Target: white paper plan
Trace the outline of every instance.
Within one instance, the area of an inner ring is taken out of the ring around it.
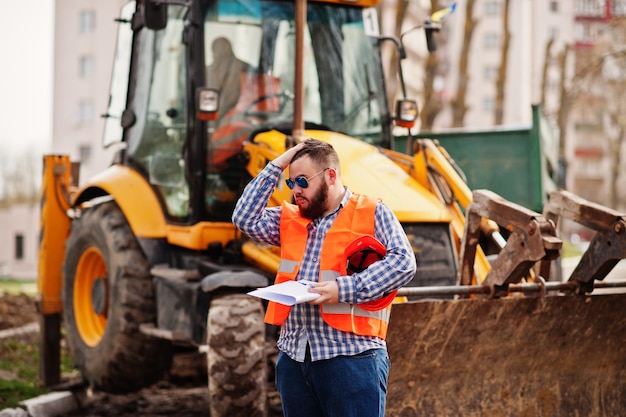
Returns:
[[[249,295],[283,304],[289,306],[314,300],[320,296],[320,294],[314,293],[308,291],[311,285],[315,283],[307,280],[294,281],[290,280],[285,282],[258,289],[247,293]]]

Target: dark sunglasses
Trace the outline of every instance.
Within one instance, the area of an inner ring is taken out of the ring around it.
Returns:
[[[289,189],[293,189],[295,185],[297,185],[301,188],[308,188],[309,184],[309,180],[321,174],[331,168],[326,168],[313,175],[308,178],[302,175],[297,177],[293,181],[290,177],[285,180],[287,185]]]

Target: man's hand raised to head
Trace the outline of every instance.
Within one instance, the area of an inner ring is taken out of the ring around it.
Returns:
[[[282,168],[283,170],[286,169],[297,152],[303,148],[305,142],[301,142],[288,149],[282,154],[273,160],[272,163],[277,166]]]

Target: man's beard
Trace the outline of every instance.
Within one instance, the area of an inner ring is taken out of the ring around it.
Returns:
[[[326,184],[321,184],[318,190],[309,201],[308,207],[304,208],[300,206],[300,215],[305,218],[311,219],[312,220],[322,216],[327,209],[328,187]]]

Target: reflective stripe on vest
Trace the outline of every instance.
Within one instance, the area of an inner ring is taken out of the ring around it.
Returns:
[[[354,314],[358,316],[370,318],[378,318],[380,312],[385,312],[386,309],[375,311],[369,311],[361,308],[357,305],[342,303],[332,304],[324,305],[323,308],[324,312],[331,314]],[[338,272],[330,270],[320,271],[320,282],[333,281],[341,275]],[[389,321],[389,311],[386,321]]]
[[[377,336],[383,339],[385,339],[391,312],[391,305],[379,310],[367,310],[362,308],[357,304],[337,303],[335,304],[325,304],[320,306],[322,310],[322,315],[325,321],[334,328],[345,331],[350,331],[356,334]],[[321,281],[331,281],[336,279],[340,274],[335,271],[324,270],[320,274]],[[350,317],[351,321],[345,321],[345,317]]]
[[[334,280],[345,273],[344,249],[353,240],[364,235],[374,235],[375,212],[377,199],[369,197],[353,194],[346,205],[340,211],[326,235],[322,249],[319,281]],[[281,261],[275,283],[296,279],[305,250],[310,220],[300,217],[298,207],[283,201],[281,220]],[[321,306],[322,317],[326,323],[336,329],[361,335],[376,336],[385,339],[390,313],[391,305],[379,310],[366,310],[356,305],[338,303]],[[281,325],[289,314],[291,307],[271,302],[270,301],[266,315],[266,323]]]
[[[291,273],[299,266],[299,262],[283,259],[281,259],[279,266],[278,272],[282,272]]]

